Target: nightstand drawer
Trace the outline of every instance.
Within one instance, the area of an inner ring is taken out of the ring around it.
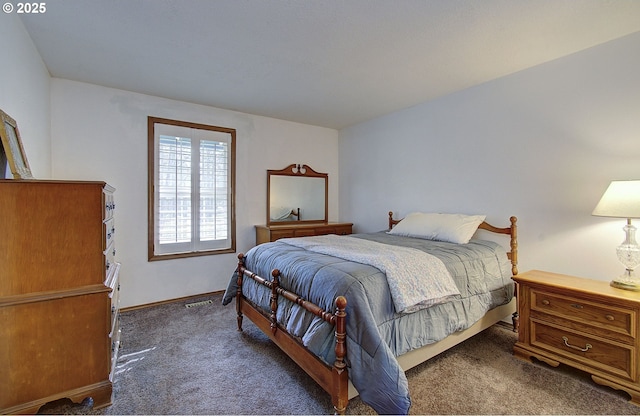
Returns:
[[[637,381],[636,366],[637,355],[636,350],[633,346],[612,342],[571,331],[566,328],[553,326],[543,322],[532,320],[531,325],[531,345],[564,357],[589,367],[598,369],[632,381]]]
[[[636,333],[635,329],[636,315],[635,310],[625,309],[610,305],[601,302],[597,303],[576,297],[572,297],[549,293],[532,289],[531,292],[531,311],[537,311],[556,316],[587,325],[596,327],[622,334],[634,338]]]

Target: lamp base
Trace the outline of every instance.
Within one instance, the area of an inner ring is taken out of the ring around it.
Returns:
[[[636,282],[627,282],[615,280],[610,281],[610,286],[621,289],[627,290],[636,291],[640,292],[640,283]]]
[[[635,291],[640,291],[640,280],[635,274],[633,270],[627,269],[624,274],[615,279],[610,282],[610,286],[621,289]]]

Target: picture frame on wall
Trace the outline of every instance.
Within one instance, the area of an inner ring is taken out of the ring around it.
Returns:
[[[17,122],[2,110],[0,110],[0,120],[2,124],[0,127],[0,136],[2,148],[2,152],[0,152],[0,175],[5,179],[7,175],[7,165],[14,179],[31,179],[33,178],[22,143],[17,124]]]
[[[8,177],[11,173],[8,169],[8,163],[6,154],[4,150],[4,146],[0,142],[0,179],[4,179]]]

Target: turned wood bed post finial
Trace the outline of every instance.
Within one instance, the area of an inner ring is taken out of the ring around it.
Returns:
[[[237,278],[236,306],[237,320],[238,331],[242,332],[242,326],[243,318],[241,306],[242,291],[242,287],[244,271],[244,254],[239,252],[238,256],[238,265],[236,270]]]
[[[511,235],[510,246],[511,252],[512,274],[515,277],[518,273],[518,269],[517,265],[518,261],[518,254],[517,231],[517,226],[516,224],[517,220],[517,216],[510,216],[511,228]],[[517,309],[512,315],[513,332],[519,332],[519,314]],[[516,288],[516,297],[518,296],[517,291],[517,285]]]
[[[270,306],[271,310],[270,319],[271,317],[271,330],[274,335],[277,330],[277,318],[278,296],[279,280],[280,272],[277,268],[272,271],[273,282],[272,280],[271,290],[272,289]]]
[[[335,381],[334,386],[335,390],[333,395],[334,399],[334,409],[337,414],[344,414],[348,403],[348,374],[346,370],[346,364],[345,360],[346,352],[346,309],[347,301],[344,296],[338,296],[335,302],[336,308],[335,319],[335,331],[336,341],[335,352],[336,358],[333,366],[333,370]]]
[[[516,224],[517,220],[517,216],[510,216],[511,228],[511,237],[510,246],[511,252],[512,274],[514,276],[518,274],[518,270],[517,266],[518,260],[518,254],[517,231],[517,226]]]

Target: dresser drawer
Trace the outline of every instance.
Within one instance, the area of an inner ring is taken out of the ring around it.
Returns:
[[[290,229],[288,230],[272,230],[270,234],[270,241],[275,241],[281,238],[291,238],[295,236],[294,232],[295,231]]]
[[[104,210],[103,217],[104,220],[112,218],[114,216],[115,208],[115,201],[113,192],[107,191],[106,188],[103,192]]]
[[[106,250],[115,238],[115,223],[114,218],[110,218],[110,219],[103,222],[103,246],[102,251]]]
[[[634,346],[614,342],[569,330],[563,327],[552,325],[532,319],[531,326],[531,345],[577,362],[588,367],[607,372],[631,381],[637,381],[636,367],[637,353]]]
[[[282,224],[271,226],[256,226],[256,244],[261,244],[267,242],[272,242],[282,238],[305,237],[332,234],[344,235],[351,234],[353,225],[352,223],[318,223],[320,224],[302,223],[293,221],[288,224]]]
[[[111,344],[111,368],[109,376],[110,380],[113,381],[113,379],[117,357],[120,345],[120,337],[121,333],[120,326],[120,316],[119,312],[120,294],[120,283],[119,281],[120,263],[115,262],[110,268],[111,272],[105,283],[111,290],[109,294],[111,309],[111,323],[109,337]]]
[[[334,233],[340,235],[348,235],[352,234],[352,225],[349,225],[345,226],[337,226],[335,229]]]
[[[113,325],[109,334],[109,337],[111,341],[111,353],[112,359],[116,355],[119,344],[121,332],[120,327],[120,322],[119,315],[117,315]]]
[[[115,287],[110,294],[111,302],[111,326],[112,328],[116,326],[116,322],[118,318],[119,313],[120,293],[120,286],[118,282]]]
[[[119,318],[118,316],[110,334],[111,347],[110,366],[110,370],[109,377],[110,381],[113,381],[115,373],[115,369],[118,357],[118,354],[120,347],[121,332]]]
[[[114,293],[111,299],[111,326],[112,328],[116,326],[116,322],[118,318],[119,312],[119,286]]]
[[[315,235],[323,235],[332,234],[343,235],[347,235],[352,233],[352,226],[351,225],[347,226],[326,226],[315,229]]]
[[[636,311],[628,309],[621,308],[601,302],[597,303],[577,297],[565,296],[532,289],[531,292],[531,310],[555,316],[581,324],[596,327],[606,332],[610,331],[630,337],[634,339],[636,332],[635,328],[636,318]]]
[[[108,280],[110,275],[113,273],[114,268],[116,264],[115,259],[116,250],[114,241],[112,241],[109,247],[103,252],[104,256],[105,266],[105,280]]]
[[[319,235],[315,229],[308,229],[302,228],[300,229],[296,229],[294,232],[294,236],[297,237],[305,237]]]

